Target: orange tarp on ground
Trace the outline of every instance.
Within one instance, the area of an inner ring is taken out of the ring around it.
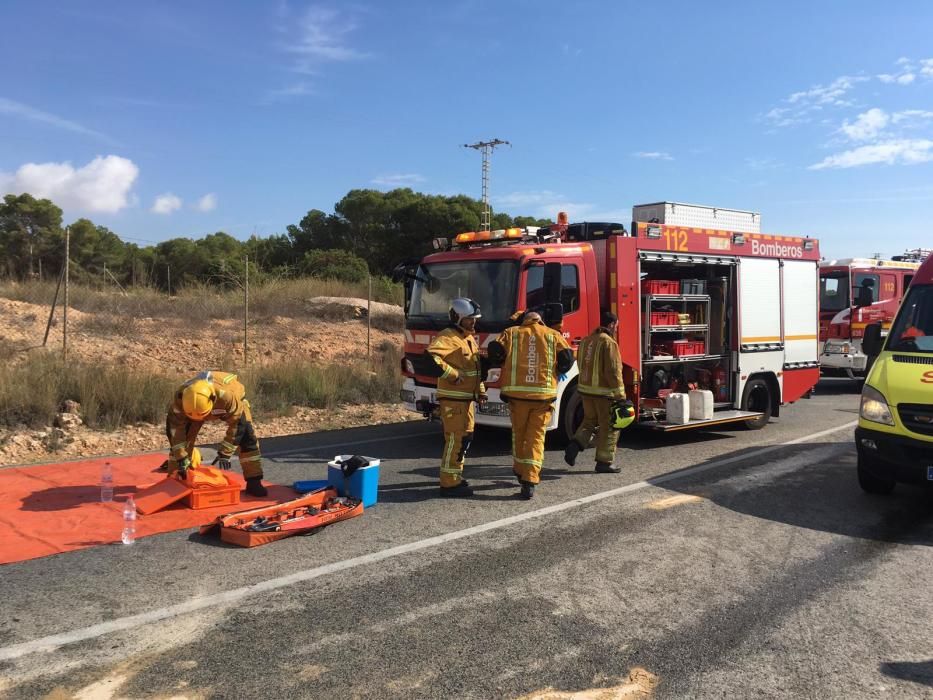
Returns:
[[[122,511],[125,499],[140,489],[164,478],[164,474],[155,471],[165,458],[161,452],[143,455],[0,469],[0,565],[95,546],[120,542],[123,525]],[[290,488],[272,485],[267,498],[256,498],[243,494],[239,505],[197,510],[187,508],[186,499],[164,511],[146,516],[138,515],[136,522],[137,538],[205,524],[224,514],[294,498],[296,494]],[[112,462],[114,477],[114,502],[100,503],[100,479],[103,463]]]

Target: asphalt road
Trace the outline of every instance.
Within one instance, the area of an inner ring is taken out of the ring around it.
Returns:
[[[660,435],[627,430],[620,449],[621,475],[595,475],[587,452],[568,470],[557,448],[548,450],[544,480],[532,502],[515,500],[506,433],[480,431],[466,467],[478,496],[467,502],[436,498],[440,437],[436,424],[414,423],[264,440],[268,478],[282,483],[325,476],[327,460],[337,453],[364,453],[382,458],[380,503],[360,518],[253,550],[227,547],[186,530],[143,539],[132,545],[97,548],[0,567],[0,694],[16,698],[204,697],[531,698],[548,687],[567,693],[614,687],[605,697],[933,697],[933,497],[929,490],[901,487],[888,497],[869,497],[857,487],[852,436],[858,401],[857,387],[845,380],[824,382],[815,398],[791,406],[764,430]]]

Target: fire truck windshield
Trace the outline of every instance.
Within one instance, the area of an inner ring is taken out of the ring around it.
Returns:
[[[849,307],[849,295],[848,272],[843,271],[820,274],[820,310],[827,312],[837,312]]]
[[[459,296],[473,299],[481,308],[482,317],[477,324],[477,330],[494,331],[504,329],[515,310],[516,290],[518,275],[518,266],[516,261],[482,261],[477,260],[435,263],[419,267],[416,280],[412,284],[410,302],[408,310],[408,328],[424,327],[441,328],[449,322],[448,311],[451,301]]]
[[[912,288],[903,303],[894,326],[890,332],[887,346],[889,350],[905,352],[919,352],[933,354],[933,286],[929,285]]]

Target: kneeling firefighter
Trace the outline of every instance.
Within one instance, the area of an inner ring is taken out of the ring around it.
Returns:
[[[434,365],[433,375],[437,376],[437,395],[445,442],[440,468],[440,494],[447,497],[470,497],[474,492],[463,478],[464,457],[473,439],[475,411],[474,402],[484,403],[486,399],[478,344],[474,335],[476,322],[481,316],[480,306],[469,298],[455,298],[449,308],[450,326],[439,333],[431,343],[426,351]]]
[[[619,473],[622,469],[615,466],[614,461],[620,429],[633,422],[635,411],[631,403],[626,401],[619,347],[615,339],[618,326],[618,318],[612,312],[604,311],[601,315],[601,325],[581,341],[578,350],[579,372],[577,390],[582,398],[584,414],[583,421],[565,450],[564,460],[572,467],[580,451],[586,448],[596,433],[596,460],[595,471],[601,473]]]
[[[540,472],[543,464],[545,433],[552,416],[557,395],[558,377],[569,371],[575,363],[573,352],[560,332],[545,326],[538,312],[526,312],[520,325],[507,328],[489,347],[489,361],[492,366],[501,366],[501,395],[508,402],[513,434],[513,470],[521,485],[520,496],[525,499],[533,498],[535,486],[540,482]]]
[[[178,388],[169,407],[166,422],[166,434],[169,440],[171,457],[168,463],[168,473],[180,472],[182,478],[191,464],[191,457],[199,430],[205,421],[224,421],[229,427],[213,461],[222,469],[230,469],[232,455],[239,450],[239,459],[246,481],[246,491],[253,496],[267,496],[267,491],[262,482],[263,476],[259,446],[252,420],[249,403],[245,398],[245,388],[234,373],[219,371],[201,372]]]

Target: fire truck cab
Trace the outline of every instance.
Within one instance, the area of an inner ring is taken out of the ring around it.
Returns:
[[[918,262],[857,258],[823,261],[820,266],[820,341],[822,345],[820,363],[825,374],[841,373],[853,378],[865,376],[869,361],[861,346],[865,328],[872,323],[881,323],[883,335],[888,331],[919,264]]]
[[[509,325],[516,310],[540,309],[549,325],[559,328],[573,348],[599,325],[600,310],[611,310],[620,317],[618,336],[627,395],[636,403],[639,424],[664,432],[737,423],[761,429],[784,405],[807,395],[818,380],[818,241],[810,238],[758,234],[759,217],[732,210],[664,203],[634,207],[631,229],[616,223],[560,223],[546,228],[472,232],[458,235],[453,241],[435,240],[436,253],[406,267],[406,322],[401,401],[410,409],[428,414],[436,403],[434,380],[416,371],[431,339],[446,325],[449,302],[458,295],[473,298],[482,308],[482,317],[475,325],[482,350]],[[549,428],[568,440],[583,418],[575,368],[559,383],[556,409]],[[666,412],[668,395],[704,388],[714,393],[714,414],[681,422],[669,421]],[[509,427],[509,407],[499,396],[497,371],[491,370],[487,383],[488,402],[476,411],[478,424]]]

